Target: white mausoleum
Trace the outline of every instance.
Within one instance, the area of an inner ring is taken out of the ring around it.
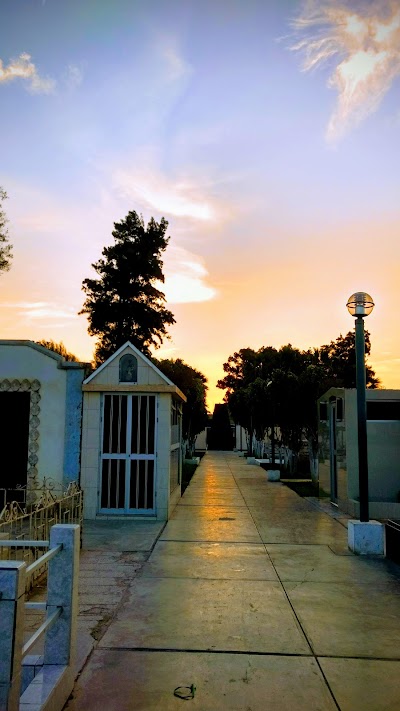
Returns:
[[[60,355],[32,341],[26,340],[0,340],[0,442],[2,449],[2,466],[0,472],[0,489],[7,490],[9,499],[18,499],[17,489],[27,489],[27,500],[34,500],[37,491],[44,485],[58,490],[66,487],[70,482],[79,480],[82,403],[82,393],[81,388],[86,364],[67,361]]]
[[[89,519],[113,515],[147,516],[166,521],[181,495],[181,418],[182,404],[186,399],[182,392],[146,357],[128,341],[83,382],[83,412],[81,466],[81,485],[84,492],[84,518]]]

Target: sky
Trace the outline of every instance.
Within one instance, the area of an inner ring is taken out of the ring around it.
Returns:
[[[82,280],[95,275],[90,265],[100,258],[103,247],[113,243],[112,228],[133,209],[146,219],[166,217],[170,241],[164,256],[164,293],[177,321],[156,357],[180,358],[209,377],[209,408],[224,398],[215,381],[223,376],[223,363],[238,349],[290,344],[302,349],[323,345],[354,328],[345,304],[354,291],[367,291],[376,304],[366,323],[372,342],[371,363],[385,388],[400,388],[400,333],[398,312],[400,273],[400,0],[307,0],[140,0],[0,0],[0,185],[9,193],[5,204],[14,256],[11,271],[0,276],[0,332],[3,339],[51,339],[62,343],[82,360],[92,360],[94,341],[87,333],[87,317],[77,315],[83,304]]]

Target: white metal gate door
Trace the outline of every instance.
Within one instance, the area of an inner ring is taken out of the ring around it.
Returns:
[[[155,451],[156,431],[156,395],[127,395],[113,394],[104,396],[101,476],[100,511],[110,513],[155,513],[155,465],[156,455]]]

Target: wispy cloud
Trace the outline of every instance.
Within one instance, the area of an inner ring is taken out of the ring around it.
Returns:
[[[164,59],[168,81],[174,82],[187,77],[191,74],[192,70],[191,66],[189,65],[179,53],[177,49],[173,44],[169,45],[167,44],[162,51],[162,55]]]
[[[83,74],[82,70],[79,66],[72,64],[68,65],[64,80],[66,85],[68,89],[73,90],[77,89],[82,83],[83,79]]]
[[[208,272],[202,260],[196,255],[182,247],[170,245],[166,256],[165,267],[165,283],[160,287],[166,296],[168,303],[192,303],[208,301],[216,297],[217,291],[207,283]]]
[[[48,77],[44,77],[40,76],[35,65],[31,60],[31,56],[26,53],[21,53],[17,59],[11,59],[6,67],[0,58],[0,84],[9,82],[19,78],[25,80],[28,90],[32,93],[43,93],[48,94],[54,91],[56,84],[54,80]]]
[[[136,170],[131,171],[119,169],[113,173],[113,185],[121,195],[138,201],[147,207],[178,217],[187,217],[203,221],[209,221],[215,218],[215,210],[211,199],[201,193],[201,187],[189,179],[171,180],[162,175],[159,171],[150,169]]]
[[[50,318],[66,320],[77,318],[76,308],[67,308],[48,302],[40,301],[34,302],[30,302],[3,302],[2,307],[15,309],[19,311],[18,316],[29,320],[38,320]]]
[[[185,59],[179,45],[177,37],[172,34],[162,33],[158,33],[155,39],[154,50],[156,54],[161,62],[163,69],[163,80],[172,83],[179,82],[186,79],[192,74],[193,68]]]
[[[337,90],[338,94],[337,106],[328,124],[326,135],[329,141],[337,140],[376,110],[395,79],[400,73],[400,8],[398,0],[383,0],[372,3],[337,2],[337,0],[309,0],[305,3],[302,14],[296,18],[293,23],[298,38],[291,48],[304,54],[303,69],[309,71],[328,61],[335,65],[328,81],[328,86]]]

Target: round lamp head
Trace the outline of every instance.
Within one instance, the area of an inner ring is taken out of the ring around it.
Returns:
[[[357,317],[364,317],[368,315],[373,311],[374,303],[371,296],[364,292],[358,292],[350,296],[346,305],[350,314]]]

